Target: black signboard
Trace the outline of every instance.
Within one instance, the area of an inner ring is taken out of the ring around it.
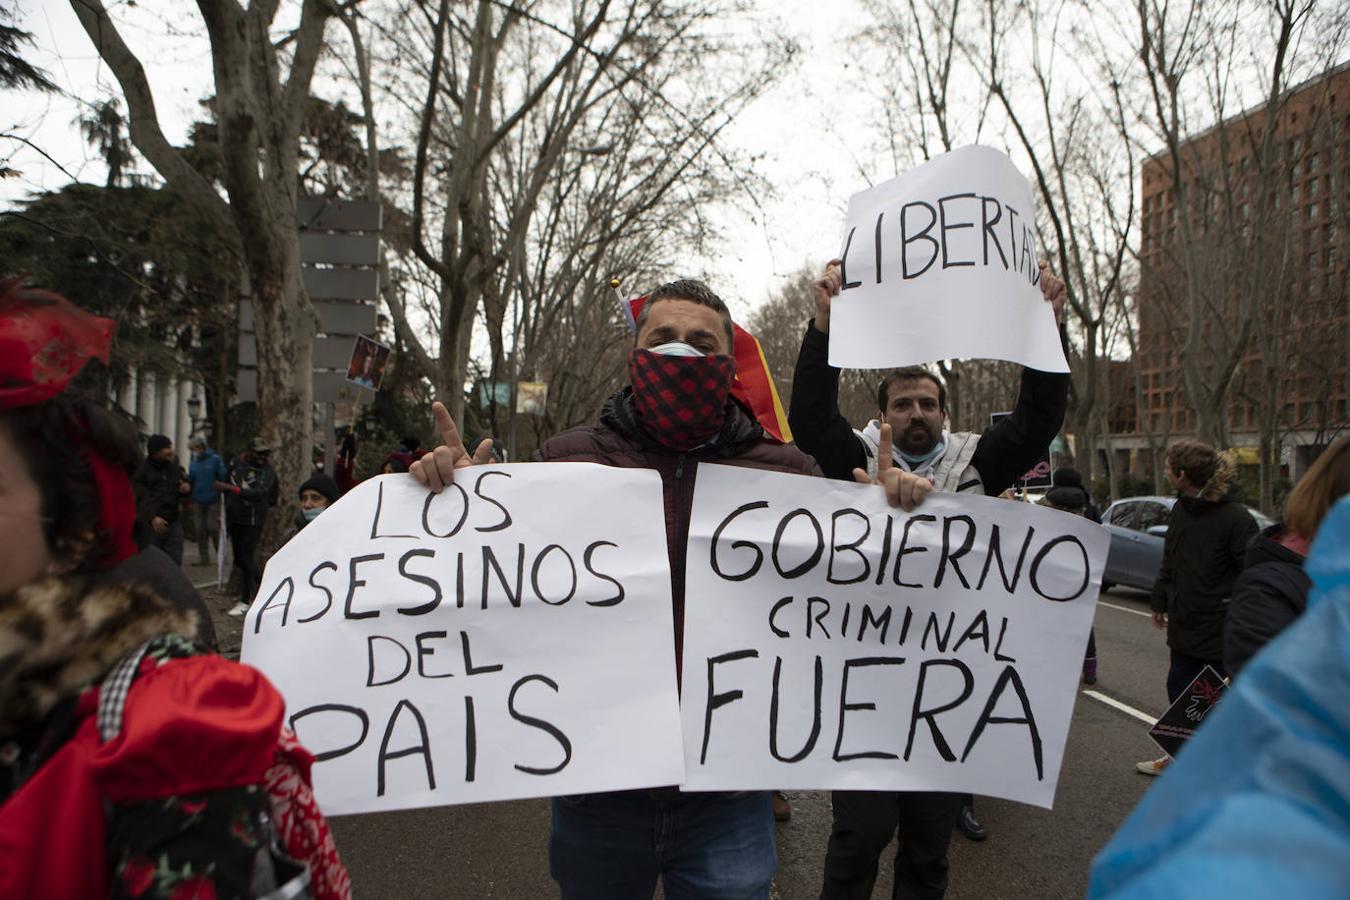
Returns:
[[[1222,678],[1213,667],[1207,665],[1160,719],[1149,730],[1149,736],[1170,756],[1175,756],[1184,742],[1188,740],[1217,702],[1227,686]]]

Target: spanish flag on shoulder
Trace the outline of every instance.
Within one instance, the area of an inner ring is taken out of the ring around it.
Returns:
[[[757,420],[769,436],[783,443],[789,443],[792,439],[787,417],[758,340],[739,325],[733,322],[733,353],[736,363],[736,378],[731,391],[732,395],[753,412]],[[625,300],[618,292],[618,282],[611,282],[631,329],[636,330],[636,321],[648,295]]]

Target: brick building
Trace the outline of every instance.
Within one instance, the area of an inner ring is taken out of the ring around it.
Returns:
[[[1220,378],[1226,354],[1236,365],[1227,404],[1228,439],[1244,463],[1255,463],[1263,434],[1279,449],[1283,475],[1294,480],[1329,441],[1350,427],[1347,408],[1350,350],[1346,261],[1350,247],[1350,63],[1291,90],[1269,129],[1265,107],[1250,109],[1182,145],[1183,178],[1174,180],[1172,156],[1163,151],[1143,163],[1138,334],[1139,392],[1131,377],[1112,371],[1112,382],[1121,389],[1114,405],[1129,397],[1136,415],[1112,415],[1116,465],[1144,476],[1151,471],[1151,447],[1197,434],[1197,416],[1185,391],[1180,354],[1188,333],[1198,338],[1207,377]],[[1205,314],[1196,324],[1188,313],[1195,296],[1203,298]],[[1238,352],[1244,320],[1250,333],[1244,352]],[[1190,210],[1189,222],[1182,222],[1182,204]],[[1261,241],[1251,238],[1264,221]]]

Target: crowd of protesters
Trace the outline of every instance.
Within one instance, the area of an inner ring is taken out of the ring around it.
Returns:
[[[260,542],[274,509],[293,511],[287,538],[298,534],[355,483],[355,439],[343,433],[332,475],[317,470],[284,503],[267,442],[255,437],[230,465],[196,436],[184,471],[169,437],[150,435],[141,452],[131,421],[70,385],[89,358],[107,359],[113,323],[87,315],[65,299],[7,280],[0,286],[0,688],[0,896],[167,896],[177,887],[201,888],[195,896],[350,896],[350,883],[309,785],[310,755],[283,724],[283,700],[259,672],[218,656],[209,612],[182,572],[184,509],[191,510],[200,563],[208,563],[222,516],[237,571],[238,599],[229,614],[245,613],[261,580]],[[606,401],[595,423],[554,436],[535,454],[538,461],[587,461],[662,473],[670,553],[677,665],[680,657],[684,559],[694,480],[678,476],[705,462],[880,485],[890,503],[911,511],[934,490],[998,496],[1034,464],[1063,424],[1069,376],[1024,369],[1012,415],[978,433],[952,430],[944,383],[922,366],[890,372],[877,387],[877,417],[854,427],[837,408],[839,369],[829,365],[830,308],[843,280],[836,261],[815,281],[816,315],[805,327],[788,414],[797,445],[774,440],[730,391],[736,376],[730,311],[706,284],[674,281],[652,292],[637,319],[626,384]],[[1295,638],[1318,660],[1282,664],[1343,685],[1350,677],[1327,634],[1350,634],[1341,618],[1310,601],[1309,548],[1339,498],[1350,492],[1350,438],[1326,451],[1289,497],[1284,523],[1260,533],[1233,493],[1229,460],[1205,445],[1180,441],[1168,450],[1164,468],[1178,495],[1152,603],[1172,654],[1166,694],[1173,699],[1206,664],[1235,675],[1246,704],[1228,700],[1201,732],[1236,730],[1273,704],[1336,703],[1324,688],[1304,700],[1268,673]],[[773,821],[791,812],[769,792],[694,793],[660,787],[553,799],[549,868],[564,898],[650,898],[660,882],[667,897],[767,898],[777,863]],[[835,790],[831,833],[823,841],[822,898],[869,898],[886,848],[898,832],[893,897],[941,898],[948,888],[950,835],[985,838],[969,795]],[[1092,890],[1099,896],[1153,896],[1164,867],[1208,864],[1156,839],[1181,827],[1180,790],[1155,801],[1155,790],[1098,860]],[[1314,828],[1297,777],[1252,779],[1250,768],[1277,760],[1291,771],[1345,774],[1344,728],[1329,757],[1298,761],[1295,749],[1247,741],[1225,757],[1233,777],[1213,793],[1259,803],[1294,829]],[[443,405],[432,405],[441,445],[429,452],[411,435],[383,458],[378,474],[409,473],[435,493],[451,483],[460,469],[495,459],[490,438],[468,451]],[[1101,521],[1077,471],[1060,469],[1045,504]],[[1259,854],[1252,836],[1215,805],[1194,827]],[[1303,859],[1293,867],[1315,888],[1345,882]],[[1040,287],[1058,317],[1063,304],[1063,284],[1043,268]],[[1346,849],[1345,829],[1308,838],[1331,851]],[[1083,681],[1097,680],[1095,638],[1084,652]],[[1184,767],[1197,753],[1170,767],[1165,759],[1139,764],[1149,775]],[[1344,703],[1325,718],[1345,722]]]

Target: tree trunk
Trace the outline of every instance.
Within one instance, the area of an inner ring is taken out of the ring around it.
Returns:
[[[269,33],[276,10],[275,3],[254,3],[246,9],[231,0],[196,0],[210,40],[223,178],[229,202],[225,205],[217,191],[163,135],[143,67],[122,40],[100,0],[71,0],[72,8],[101,56],[116,76],[128,103],[130,134],[136,146],[174,190],[220,225],[231,250],[240,252],[246,265],[258,344],[258,404],[263,439],[272,445],[282,498],[289,501],[308,474],[312,459],[312,342],[315,329],[314,311],[303,288],[295,213],[298,188],[299,133],[317,59],[323,46],[325,25],[334,8],[325,0],[304,0],[290,46],[290,72],[283,82],[276,50]],[[275,545],[288,516],[275,514],[264,538],[264,552]]]
[[[1279,468],[1279,415],[1278,402],[1280,381],[1278,372],[1267,369],[1265,375],[1264,400],[1260,424],[1259,453],[1260,492],[1259,507],[1266,514],[1270,514],[1275,510],[1274,490]]]
[[[298,239],[292,214],[269,230],[273,236],[271,252],[259,253],[250,262],[255,325],[258,342],[258,407],[263,439],[272,447],[272,464],[276,470],[280,487],[280,514],[270,515],[261,548],[264,558],[278,547],[291,523],[289,512],[300,484],[308,478],[312,468],[313,440],[312,341],[316,326],[313,310],[301,286]]]

